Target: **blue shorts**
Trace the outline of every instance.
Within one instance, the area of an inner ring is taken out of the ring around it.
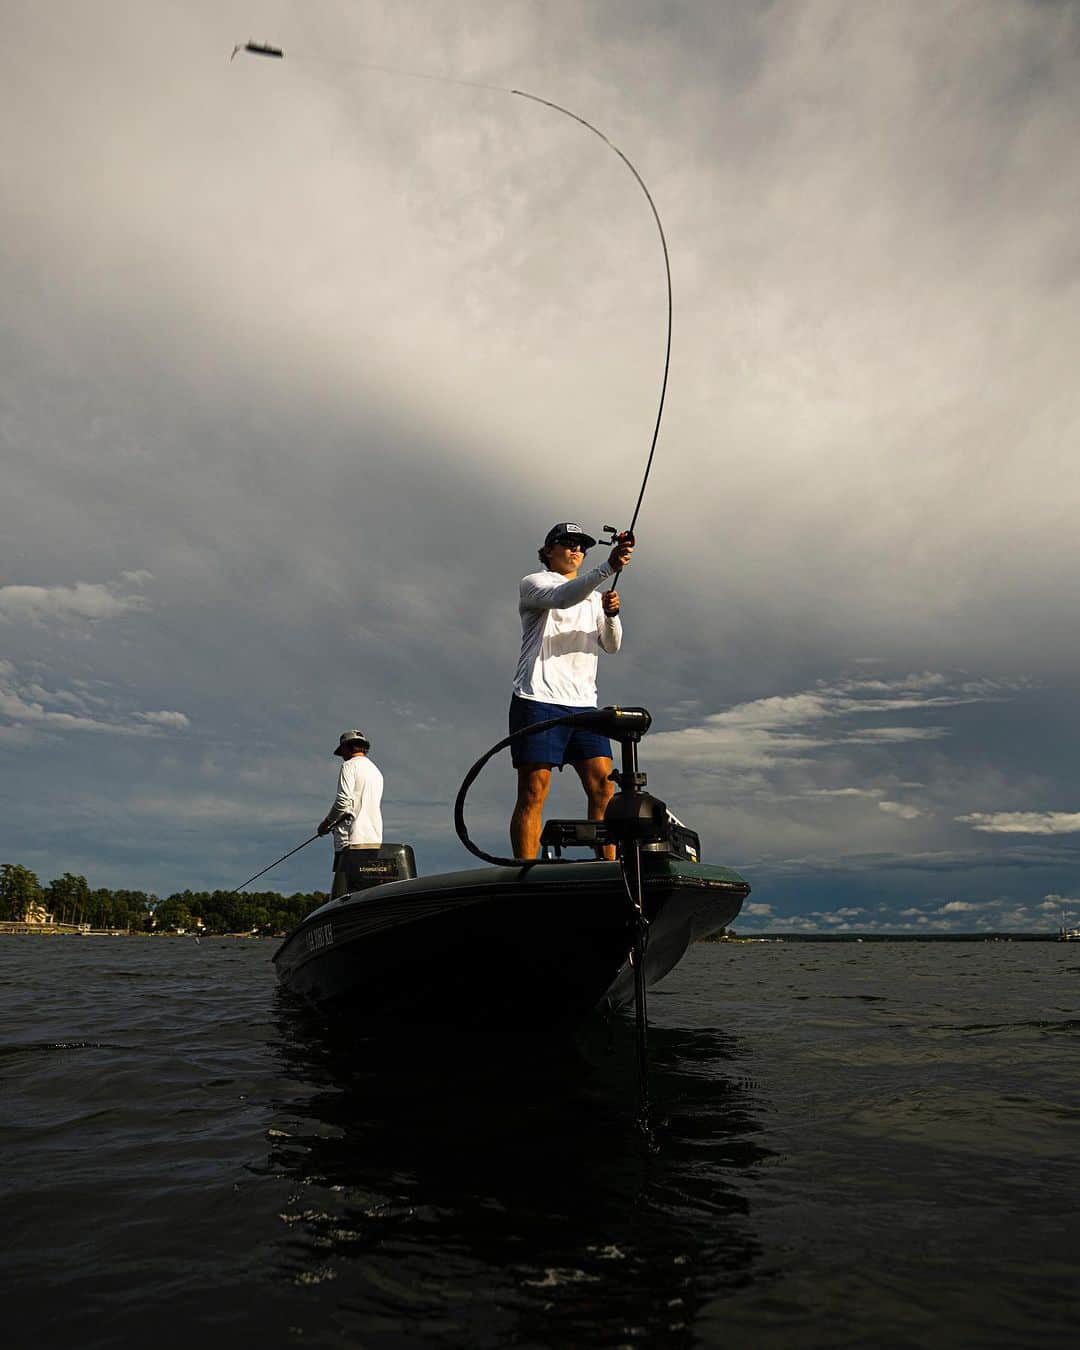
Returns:
[[[515,767],[532,764],[560,767],[596,757],[612,758],[610,739],[584,728],[564,725],[550,728],[533,735],[524,735],[511,742],[512,763]],[[525,727],[564,715],[588,710],[580,708],[526,699],[513,695],[509,711],[509,732],[513,733]]]

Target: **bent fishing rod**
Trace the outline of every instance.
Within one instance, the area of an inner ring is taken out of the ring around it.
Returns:
[[[619,533],[610,526],[604,526],[618,541],[635,544],[635,530],[652,468],[664,410],[671,359],[673,303],[669,252],[661,220],[653,198],[641,175],[627,155],[598,128],[581,115],[553,101],[520,89],[363,62],[348,62],[348,67],[408,78],[427,80],[496,92],[522,98],[559,112],[588,129],[621,159],[632,175],[646,198],[658,231],[663,254],[667,301],[666,336],[663,370],[657,411],[643,477],[628,529]],[[279,60],[285,57],[283,48],[250,40],[234,47],[230,60],[239,52]],[[622,573],[617,570],[610,590],[616,590]]]

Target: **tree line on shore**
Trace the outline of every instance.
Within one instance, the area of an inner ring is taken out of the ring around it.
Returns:
[[[287,896],[272,892],[177,892],[163,898],[140,890],[92,889],[84,876],[66,873],[43,886],[33,872],[18,864],[0,863],[0,921],[41,921],[46,913],[58,924],[88,925],[92,928],[143,931],[199,930],[209,933],[261,932],[282,933],[297,925],[312,910],[328,900],[325,892],[297,893]]]

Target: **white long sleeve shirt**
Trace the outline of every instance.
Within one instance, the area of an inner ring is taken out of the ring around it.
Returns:
[[[605,616],[597,589],[615,571],[607,561],[569,581],[548,569],[525,576],[520,583],[519,611],[522,625],[522,644],[514,684],[514,693],[522,698],[574,707],[597,707],[596,676],[599,650],[614,654],[621,647],[622,629],[618,616]]]
[[[383,831],[381,800],[383,789],[383,775],[367,755],[359,755],[343,762],[340,771],[337,794],[330,812],[329,819],[348,811],[355,819],[334,827],[332,834],[335,853],[349,845],[360,846],[376,846],[382,843]]]

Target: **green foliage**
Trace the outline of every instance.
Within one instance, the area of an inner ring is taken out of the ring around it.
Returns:
[[[36,875],[28,869],[20,865],[4,863],[0,867],[0,920],[22,920],[33,906],[43,903],[43,891]]]
[[[313,909],[324,903],[328,897],[324,892],[298,893],[287,897],[273,892],[231,893],[223,891],[205,892],[184,891],[172,895],[158,905],[154,913],[155,927],[177,926],[170,917],[168,924],[162,922],[162,915],[171,916],[173,910],[164,906],[181,905],[190,918],[183,926],[197,926],[196,921],[201,920],[204,931],[211,933],[227,933],[260,931],[283,932],[293,928]]]
[[[59,924],[86,924],[91,927],[168,932],[180,928],[216,933],[283,933],[298,925],[309,912],[328,900],[325,892],[301,893],[286,896],[273,892],[239,893],[182,891],[159,901],[157,896],[136,890],[91,889],[85,877],[66,873],[43,889],[34,873],[15,863],[0,865],[0,919],[21,920],[33,904],[43,904]]]
[[[62,877],[54,880],[45,888],[45,903],[48,910],[52,912],[58,922],[65,923],[87,923],[86,913],[90,905],[90,889],[85,877],[66,873]]]
[[[175,897],[171,897],[160,903],[155,909],[153,919],[154,927],[160,931],[166,931],[191,928],[195,925],[192,912],[182,899]]]

